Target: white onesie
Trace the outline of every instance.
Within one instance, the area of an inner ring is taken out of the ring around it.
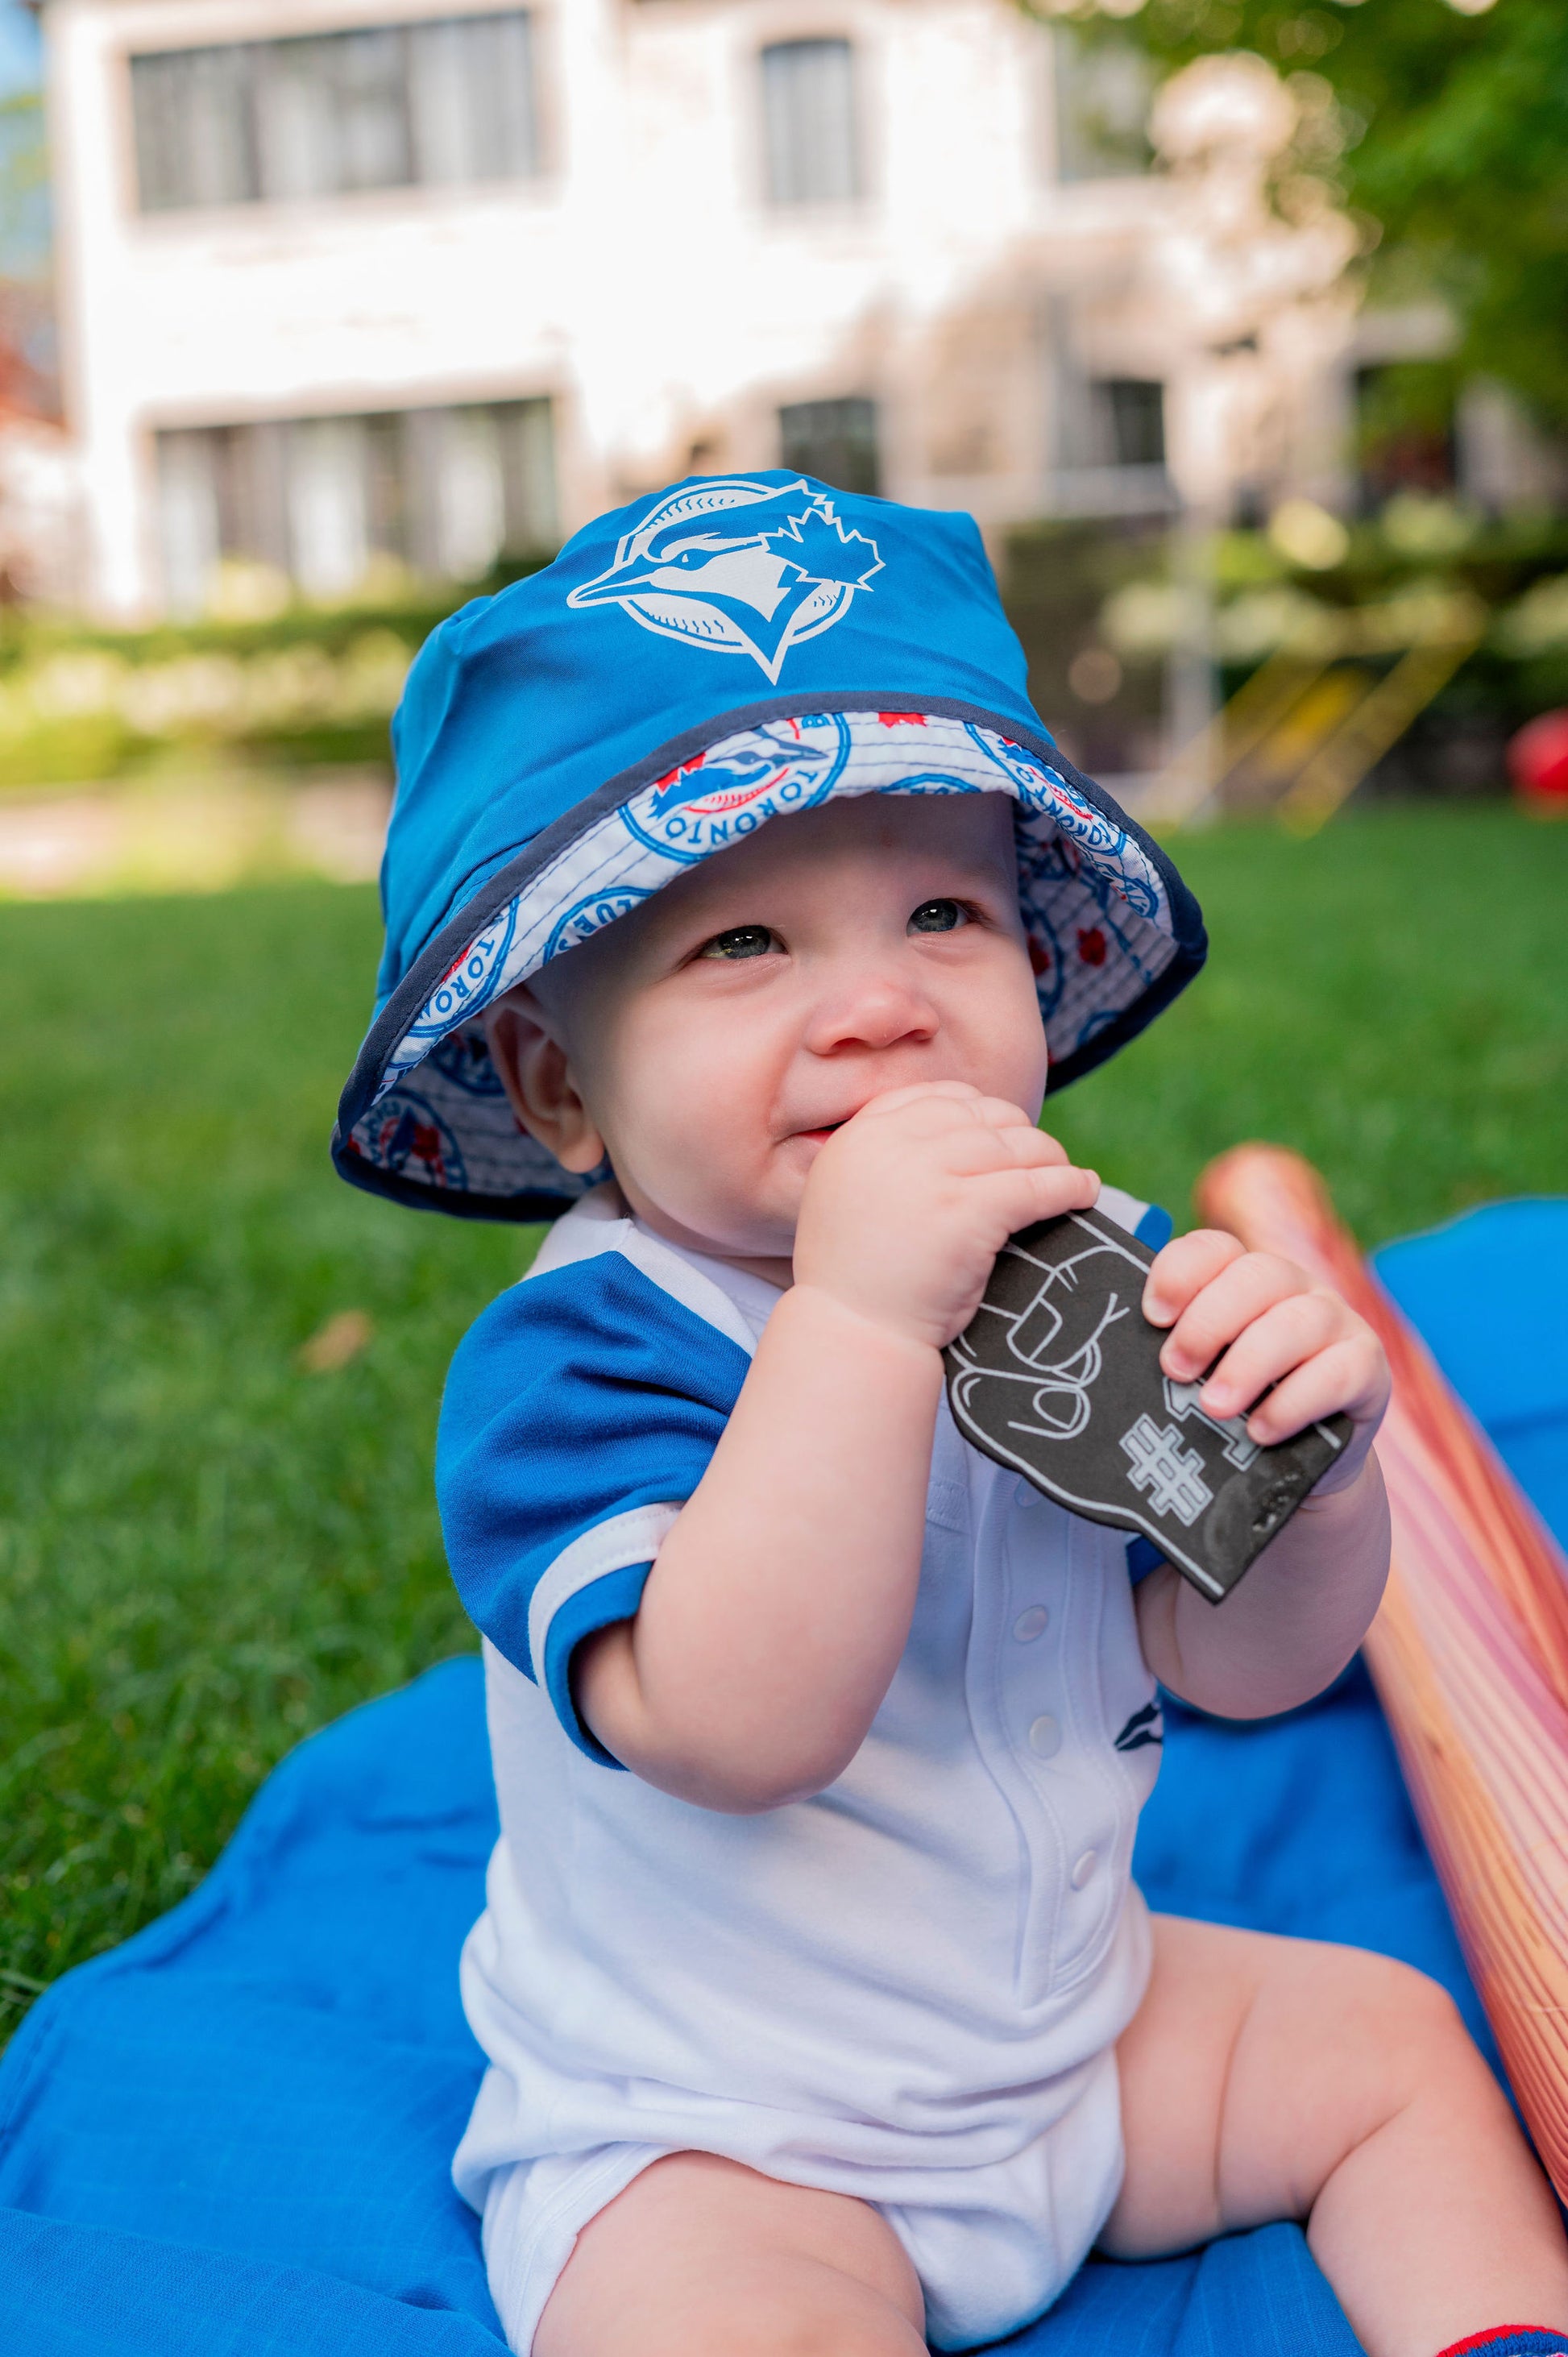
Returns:
[[[569,1654],[585,1632],[632,1612],[658,1546],[704,1467],[778,1294],[761,1280],[653,1238],[606,1189],[559,1222],[528,1278],[488,1311],[458,1351],[443,1411],[437,1476],[454,1572],[481,1628],[501,1830],[461,1975],[466,2012],[490,2065],[454,2165],[457,2188],[482,2214],[490,2286],[511,2347],[523,2353],[580,2228],[655,2158],[685,2148],[725,2155],[780,2179],[860,2197],[885,2213],[920,2276],[931,2343],[959,2349],[1011,2333],[1048,2307],[1086,2255],[1117,2194],[1123,2165],[1113,2044],[1143,1997],[1151,1959],[1147,1914],[1129,1875],[1133,1831],[1160,1760],[1157,1694],[1138,1646],[1125,1538],[1063,1512],[961,1440],[943,1405],[938,1421],[918,1601],[904,1656],[859,1753],[820,1794],[757,1816],[709,1813],[618,1770],[575,1717]],[[1144,1207],[1107,1189],[1101,1207],[1132,1228]]]

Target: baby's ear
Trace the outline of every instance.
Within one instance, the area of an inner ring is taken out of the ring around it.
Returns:
[[[525,984],[514,986],[484,1010],[482,1019],[490,1056],[520,1125],[569,1171],[585,1176],[605,1160],[605,1146],[576,1088],[567,1056],[546,1009]]]

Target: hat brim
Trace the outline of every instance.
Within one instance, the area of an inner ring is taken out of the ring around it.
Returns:
[[[479,1015],[493,999],[617,919],[689,867],[743,839],[771,819],[849,795],[1004,791],[1015,802],[1021,903],[1047,1039],[1053,1092],[1102,1063],[1168,1004],[1202,966],[1208,947],[1200,910],[1164,851],[1046,737],[975,708],[929,700],[918,711],[886,708],[891,699],[859,694],[832,710],[781,697],[727,715],[721,728],[659,748],[485,877],[438,929],[378,1014],[345,1090],[333,1140],[334,1162],[349,1182],[404,1203],[467,1217],[532,1222],[558,1216],[594,1181],[572,1178],[518,1125],[488,1055]]]

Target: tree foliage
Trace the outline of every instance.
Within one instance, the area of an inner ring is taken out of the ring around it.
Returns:
[[[36,90],[21,90],[0,96],[0,276],[33,278],[47,267],[49,242],[48,159],[41,97]]]
[[[1480,9],[1441,0],[1152,0],[1130,16],[1126,0],[1112,0],[1114,30],[1169,66],[1214,50],[1251,49],[1289,75],[1322,76],[1336,95],[1346,141],[1337,168],[1349,198],[1382,231],[1372,275],[1386,292],[1424,289],[1446,299],[1461,327],[1460,364],[1508,382],[1546,425],[1568,428],[1568,6],[1563,0],[1499,0]],[[1066,13],[1092,19],[1094,0]]]

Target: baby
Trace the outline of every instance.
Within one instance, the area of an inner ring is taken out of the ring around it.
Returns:
[[[1147,1238],[1158,1216],[1079,1167],[1038,1123],[1044,1097],[1148,1022],[1202,961],[1198,913],[1164,855],[1063,760],[1036,718],[973,527],[767,474],[693,480],[589,527],[547,571],[455,619],[420,658],[400,718],[383,1005],[345,1099],[337,1154],[358,1184],[473,1213],[561,1217],[526,1280],[485,1312],[456,1354],[443,1409],[436,1474],[453,1573],[483,1634],[501,1835],[464,1964],[465,2004],[490,2066],[456,2160],[510,2347],[541,2357],[907,2357],[1000,2339],[1045,2311],[1090,2249],[1140,2259],[1274,2219],[1297,2219],[1370,2357],[1554,2351],[1568,2334],[1568,2259],[1550,2192],[1445,1996],[1377,1956],[1149,1915],[1129,1877],[1133,1834],[1158,1762],[1157,1681],[1206,1710],[1247,1718],[1305,1702],[1354,1654],[1388,1569],[1387,1511],[1371,1441],[1389,1394],[1383,1354],[1348,1307],[1288,1265],[1199,1232],[1159,1251],[1143,1298],[1168,1372],[1266,1444],[1343,1409],[1354,1439],[1231,1598],[1213,1609],[1149,1548],[1057,1508],[959,1438],[943,1401],[941,1349],[970,1322],[1000,1245],[1028,1222],[1092,1204]]]

